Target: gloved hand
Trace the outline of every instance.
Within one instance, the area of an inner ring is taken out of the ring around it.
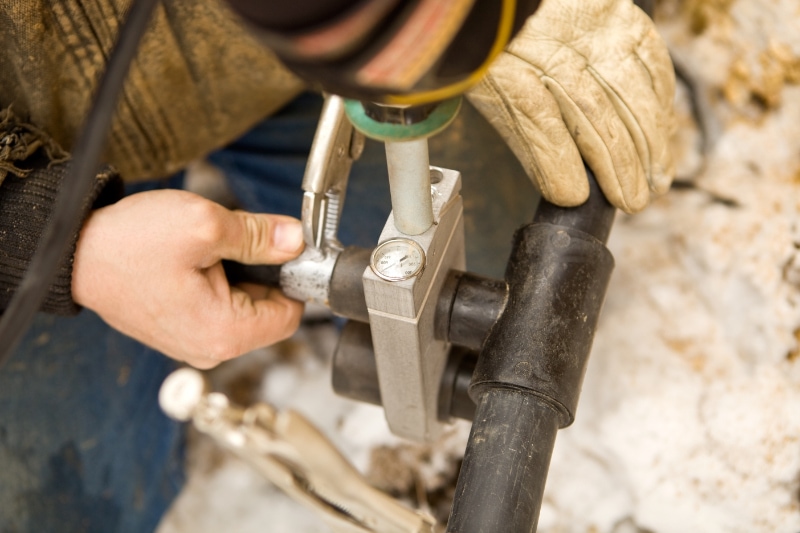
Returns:
[[[605,195],[612,204],[629,213],[640,211],[649,203],[650,191],[660,194],[666,192],[672,180],[673,168],[668,144],[673,122],[674,71],[667,49],[648,16],[629,0],[545,0],[506,49],[495,61],[483,81],[468,93],[468,98],[503,136],[545,198],[556,205],[578,206],[588,198],[589,190],[581,158],[592,168]]]

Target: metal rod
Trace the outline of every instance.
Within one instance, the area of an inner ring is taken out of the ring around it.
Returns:
[[[408,235],[420,235],[430,228],[433,222],[433,213],[431,193],[431,184],[427,138],[417,140],[385,143],[392,206],[395,227],[401,232]]]

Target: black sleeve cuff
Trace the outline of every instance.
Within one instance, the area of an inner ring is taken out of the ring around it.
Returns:
[[[42,234],[50,220],[58,190],[71,165],[70,161],[47,165],[46,160],[42,167],[30,169],[23,178],[11,173],[7,174],[0,187],[0,309],[5,310],[22,279],[35,252]],[[73,300],[71,291],[72,269],[79,232],[76,232],[67,251],[60,261],[59,270],[39,311],[65,315],[75,315],[82,309]],[[120,176],[109,166],[98,174],[91,195],[84,200],[82,220],[86,220],[92,210],[115,202],[123,196],[124,190]]]

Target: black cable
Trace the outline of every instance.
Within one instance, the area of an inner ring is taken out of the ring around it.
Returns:
[[[138,45],[147,27],[150,16],[158,0],[134,0],[97,89],[95,100],[73,151],[74,163],[61,185],[50,220],[24,277],[0,320],[0,369],[13,353],[30,325],[46,294],[62,258],[79,227],[85,199],[91,192],[114,112],[130,64],[137,51]]]

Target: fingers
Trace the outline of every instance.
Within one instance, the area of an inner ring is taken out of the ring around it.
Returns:
[[[303,304],[285,297],[279,290],[251,283],[243,283],[233,287],[229,286],[220,263],[202,271],[208,280],[216,310],[211,313],[215,318],[211,320],[216,326],[214,330],[207,332],[209,339],[199,347],[200,359],[186,359],[187,362],[199,368],[210,368],[223,361],[237,357],[253,350],[274,344],[291,336],[299,326],[303,310]],[[295,258],[304,248],[300,221],[287,216],[224,210],[218,213],[219,234],[216,243],[218,259],[230,259],[246,264],[279,264]],[[207,315],[201,321],[208,321]]]
[[[658,194],[668,190],[674,172],[669,142],[674,126],[673,105],[675,86],[674,71],[667,48],[648,16],[636,7],[630,7],[624,15],[628,29],[626,45],[619,47],[627,52],[619,56],[614,54],[595,58],[590,70],[603,87],[632,136],[647,176],[650,189]]]
[[[538,12],[529,22],[530,39],[517,39],[509,48],[509,53],[517,56],[520,64],[527,63],[537,70],[542,84],[555,104],[556,111],[549,111],[551,119],[563,122],[564,130],[572,137],[559,141],[576,147],[579,155],[558,160],[545,164],[547,174],[543,181],[550,182],[562,181],[564,188],[573,188],[572,195],[584,199],[589,195],[581,156],[591,167],[603,192],[612,204],[630,213],[643,209],[649,201],[649,194],[646,168],[649,169],[650,151],[645,133],[624,103],[601,78],[592,75],[590,58],[576,51],[572,26],[555,12],[543,20]],[[560,201],[563,195],[549,194],[542,188],[543,195],[558,205],[567,206],[577,204]],[[575,6],[577,19],[587,19],[587,7],[582,3]],[[593,46],[610,48],[604,52],[613,54],[613,47],[603,39],[594,39]],[[608,11],[618,3],[604,3],[598,17],[608,17]],[[543,98],[537,98],[527,104],[529,114]],[[554,38],[554,31],[558,35],[563,31],[567,38]],[[578,41],[584,45],[587,37],[581,37]],[[591,25],[596,25],[596,17],[592,16]],[[602,58],[604,51],[598,51]],[[547,131],[557,131],[551,127]]]
[[[610,103],[630,136],[649,187],[653,191],[654,172],[657,172],[656,164],[657,155],[661,153],[667,140],[663,125],[659,122],[663,114],[657,101],[653,96],[649,86],[638,71],[638,80],[636,73],[628,69],[620,69],[627,73],[627,83],[611,85],[616,80],[608,80],[592,67],[587,67],[588,72],[594,77],[595,81],[604,91]]]
[[[589,193],[581,157],[562,120],[557,103],[540,81],[538,72],[527,62],[511,54],[503,54],[496,61],[487,77],[467,94],[471,102],[501,135],[514,153],[537,188],[547,200],[559,205],[572,206],[584,203]]]
[[[246,264],[281,264],[298,256],[304,246],[300,221],[291,217],[280,215],[250,213],[242,211],[228,211],[223,223],[223,230],[219,245],[219,251],[221,258],[234,260]]]
[[[207,310],[188,320],[189,324],[213,324],[213,326],[194,330],[192,342],[183,346],[182,353],[170,353],[174,357],[180,359],[197,368],[204,369],[212,368],[223,362],[260,348],[272,345],[288,338],[298,329],[302,316],[304,307],[302,303],[288,298],[277,289],[251,284],[241,284],[230,289],[229,297],[224,301],[218,301],[216,310]]]
[[[279,290],[263,287],[249,286],[249,294],[238,288],[232,288],[232,303],[234,318],[230,330],[230,334],[239,341],[238,350],[243,353],[279,342],[288,338],[298,329],[301,320],[304,307],[302,303],[287,297]],[[250,294],[260,294],[264,297],[253,299]]]
[[[650,199],[645,172],[633,139],[625,123],[616,112],[615,107],[604,90],[587,70],[563,72],[555,78],[545,73],[543,81],[558,103],[561,110],[561,115],[582,155],[592,169],[603,192],[611,203],[629,213],[634,213],[644,208]]]
[[[169,356],[201,368],[210,368],[226,360],[286,338],[297,329],[304,306],[285,297],[277,290],[250,284],[231,289],[219,259],[223,257],[251,263],[283,262],[297,255],[303,247],[299,221],[289,217],[233,212],[186,191],[162,190],[139,193],[95,212],[85,223],[76,249],[72,284],[81,294],[80,301],[99,315],[114,328]]]
[[[671,111],[674,92],[674,74],[668,52],[650,19],[630,1],[604,0],[589,3],[582,0],[546,0],[510,45],[506,55],[513,55],[536,71],[558,109],[551,117],[563,121],[581,155],[593,170],[604,193],[611,203],[629,213],[637,212],[648,204],[651,191],[664,192],[671,182],[672,163],[668,146],[672,123]],[[572,187],[574,197],[581,196],[586,185],[582,170],[567,157],[569,173],[557,171],[565,167],[546,162],[533,165],[519,157],[529,172],[545,174],[537,178],[544,195],[559,205],[575,205],[561,201],[552,189],[554,183],[563,178],[565,188]],[[509,100],[531,117],[546,98],[537,94],[529,100],[519,97]],[[502,85],[502,91],[513,91],[514,77],[508,76],[508,86]],[[539,127],[548,133],[557,129]],[[542,117],[532,120],[544,125]],[[530,152],[541,153],[535,145]]]
[[[659,124],[663,137],[654,142],[651,151],[653,155],[653,163],[651,173],[651,188],[660,195],[668,190],[675,173],[674,162],[669,145],[669,140],[677,127],[673,104],[675,96],[675,72],[668,50],[660,35],[656,31],[652,25],[636,52],[642,66],[646,68],[652,83],[653,90],[660,104],[658,116]]]

